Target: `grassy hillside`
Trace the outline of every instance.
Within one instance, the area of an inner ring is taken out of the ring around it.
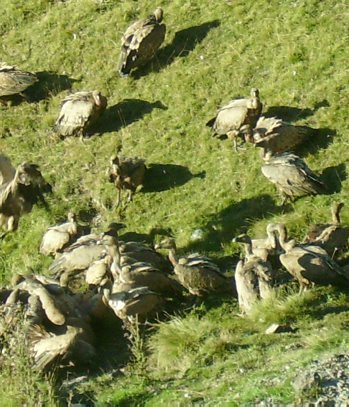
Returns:
[[[48,199],[49,210],[39,206],[21,219],[18,231],[0,242],[0,273],[2,282],[7,282],[13,273],[31,269],[44,274],[50,261],[37,252],[45,228],[65,217],[68,210],[74,210],[84,222],[92,222],[98,231],[112,221],[123,221],[127,226],[126,232],[146,234],[157,228],[171,229],[182,252],[197,250],[216,258],[229,273],[240,249],[230,241],[237,234],[247,231],[254,236],[263,236],[268,221],[285,221],[294,236],[301,238],[310,223],[329,220],[329,208],[333,200],[348,201],[349,187],[347,177],[349,130],[347,107],[349,102],[348,39],[348,9],[346,0],[276,0],[269,2],[246,0],[213,2],[202,0],[142,1],[94,0],[49,1],[45,0],[3,0],[0,13],[1,60],[39,74],[40,82],[28,92],[31,101],[0,109],[0,150],[9,156],[15,164],[28,160],[38,163],[55,190]],[[268,303],[251,322],[238,317],[235,301],[209,303],[196,310],[156,326],[141,353],[137,342],[133,347],[137,362],[129,364],[123,375],[99,374],[80,390],[101,403],[113,405],[147,404],[204,402],[208,404],[252,402],[260,398],[289,403],[295,398],[290,382],[299,366],[322,352],[335,351],[347,345],[347,295],[331,289],[311,291],[305,298],[280,296],[278,313]],[[259,152],[251,146],[236,155],[230,142],[213,139],[205,124],[214,114],[217,107],[235,97],[249,94],[251,87],[259,87],[265,111],[289,121],[319,129],[313,139],[300,152],[312,169],[322,174],[333,194],[300,199],[294,204],[282,209],[276,190],[261,174]],[[150,13],[158,5],[163,7],[167,31],[165,42],[154,61],[128,78],[119,78],[116,72],[121,34],[131,22]],[[62,141],[51,132],[61,101],[70,91],[99,89],[108,99],[108,107],[93,136],[82,142],[73,138]],[[123,155],[144,157],[149,170],[145,188],[121,214],[115,208],[116,192],[105,176],[109,158],[119,147]],[[0,388],[7,404],[28,398],[33,402],[35,395],[22,396],[21,381],[11,382],[5,374]],[[271,337],[263,334],[265,327],[278,319],[295,323],[298,333]],[[199,228],[204,231],[203,240],[191,242],[192,231]],[[35,381],[48,401],[56,403],[51,392]],[[349,221],[348,210],[343,210],[343,221]]]

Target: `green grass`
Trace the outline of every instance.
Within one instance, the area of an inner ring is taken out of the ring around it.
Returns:
[[[3,0],[0,18],[1,59],[40,74],[41,82],[28,93],[36,103],[23,103],[0,110],[0,149],[17,164],[25,160],[37,162],[55,190],[48,199],[49,211],[39,206],[21,219],[19,229],[0,243],[0,280],[7,283],[13,273],[31,269],[45,274],[50,261],[37,253],[41,238],[46,227],[64,218],[70,208],[101,231],[111,221],[123,221],[127,226],[126,232],[148,233],[155,228],[171,228],[182,251],[198,250],[221,260],[239,251],[230,239],[246,230],[256,237],[263,236],[268,221],[285,221],[294,237],[302,238],[311,223],[329,220],[329,208],[333,200],[348,201],[349,187],[346,173],[349,135],[347,106],[349,102],[348,39],[348,11],[346,1],[289,0],[268,2],[247,0],[219,2],[179,0],[163,0],[156,4],[164,7],[167,30],[165,44],[152,63],[132,77],[121,79],[116,73],[121,34],[132,21],[146,15],[155,8],[154,2],[77,0],[64,2],[43,0]],[[277,313],[271,304],[255,313],[252,323],[237,316],[236,304],[227,302],[161,323],[147,340],[149,365],[146,379],[127,375],[114,381],[92,379],[89,385],[100,403],[115,405],[139,404],[156,405],[176,402],[184,404],[202,400],[208,405],[251,402],[270,397],[284,403],[295,399],[290,383],[296,368],[318,354],[339,349],[348,341],[345,327],[341,326],[340,317],[347,318],[338,305],[347,306],[347,296],[334,292],[327,294],[315,292],[300,299],[293,295],[277,300]],[[282,115],[290,121],[320,129],[317,138],[302,149],[302,154],[312,169],[319,173],[330,167],[323,176],[336,192],[332,195],[302,198],[288,209],[278,207],[280,200],[274,188],[261,174],[259,152],[249,146],[246,151],[235,154],[230,142],[213,139],[204,124],[214,115],[217,106],[237,96],[249,94],[250,87],[259,87],[266,111]],[[101,132],[82,143],[77,139],[58,140],[51,131],[61,100],[71,91],[99,89],[108,99],[109,106],[97,130]],[[146,186],[121,215],[115,208],[104,210],[101,204],[112,205],[116,200],[116,192],[105,176],[110,155],[120,147],[123,155],[144,157],[150,169]],[[266,337],[262,331],[274,317],[280,322],[289,321],[300,327],[298,334]],[[279,377],[286,363],[291,367],[284,374],[285,381],[271,386],[262,384],[266,377]],[[335,333],[325,340],[318,337],[318,330],[333,322]],[[196,228],[204,229],[204,239],[193,243],[189,238]],[[296,341],[303,347],[287,352],[283,349]],[[343,210],[343,222],[349,221],[348,210]],[[325,313],[335,307],[335,312],[319,317],[316,312]],[[231,272],[230,258],[224,264]],[[239,368],[246,369],[247,373],[239,374]]]

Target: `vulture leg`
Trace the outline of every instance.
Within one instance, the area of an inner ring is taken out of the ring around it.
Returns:
[[[131,202],[133,198],[134,191],[130,189],[128,192],[128,197],[127,202]]]
[[[11,232],[17,229],[18,225],[18,219],[14,219],[16,218],[13,216],[11,216],[8,218],[7,227],[8,232]]]
[[[121,189],[119,188],[117,188],[117,198],[116,207],[117,209],[120,205],[121,201]]]
[[[239,132],[235,130],[232,131],[228,132],[227,131],[227,135],[228,139],[233,141],[233,147],[235,152],[238,152],[240,148],[240,150],[245,150],[245,148],[243,148],[237,144],[237,140],[239,136]]]

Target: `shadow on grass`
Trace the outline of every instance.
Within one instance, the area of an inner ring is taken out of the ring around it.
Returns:
[[[320,177],[322,181],[326,186],[328,195],[329,194],[331,194],[340,192],[342,188],[342,181],[344,181],[347,177],[346,169],[345,164],[341,163],[341,164],[324,169]]]
[[[147,166],[147,170],[144,185],[142,192],[158,192],[163,191],[183,185],[193,178],[205,178],[206,174],[205,171],[196,174],[192,174],[188,168],[184,166],[173,164],[151,164]]]
[[[136,99],[126,99],[115,105],[108,107],[96,125],[91,128],[89,132],[90,136],[97,133],[105,133],[118,131],[122,128],[127,126],[136,121],[142,119],[144,115],[151,113],[153,109],[157,108],[158,109],[167,110],[167,107],[158,101],[152,103],[144,100]]]
[[[296,121],[302,119],[304,119],[310,116],[314,115],[317,110],[322,107],[326,107],[330,106],[328,101],[325,99],[316,103],[313,109],[307,108],[303,109],[295,107],[287,106],[271,106],[263,115],[266,117],[277,117],[285,121],[290,122]]]
[[[29,88],[25,93],[30,101],[35,103],[48,98],[52,95],[55,95],[63,91],[71,88],[73,83],[79,81],[74,79],[70,78],[66,75],[62,75],[51,72],[45,71],[37,72],[36,74],[39,80],[39,81]]]
[[[306,126],[301,126],[308,128],[311,133],[309,139],[301,146],[297,149],[297,153],[302,156],[316,153],[320,149],[324,149],[328,147],[332,143],[333,139],[337,132],[333,129],[327,128],[314,129]]]
[[[220,251],[222,243],[230,242],[234,237],[241,233],[245,232],[249,225],[254,223],[256,220],[280,213],[288,212],[292,208],[289,206],[277,206],[271,196],[263,194],[257,197],[246,199],[236,203],[233,203],[219,213],[212,215],[210,220],[206,224],[201,226],[205,233],[205,238],[199,241],[190,243],[185,249],[191,251]]]
[[[161,236],[165,237],[168,236],[172,236],[173,232],[170,228],[152,228],[150,232],[148,233],[127,232],[120,235],[120,239],[125,241],[129,241],[144,242],[152,246],[154,243],[154,241],[157,236]]]
[[[146,75],[151,72],[158,72],[165,67],[171,64],[177,58],[182,58],[186,56],[195,49],[196,45],[202,42],[208,34],[210,30],[219,26],[221,22],[218,20],[214,20],[199,25],[187,28],[177,32],[176,33],[172,42],[166,46],[160,49],[153,61],[146,66],[138,69],[132,75],[136,80]]]

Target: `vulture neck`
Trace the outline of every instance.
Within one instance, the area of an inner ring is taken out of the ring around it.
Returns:
[[[294,239],[287,241],[287,230],[285,226],[286,225],[280,225],[278,231],[279,229],[279,238],[280,244],[283,250],[286,252],[294,248],[295,244],[296,244]]]
[[[249,242],[245,242],[243,243],[245,251],[245,255],[246,259],[248,259],[254,255],[253,252],[252,248],[252,244],[251,239]]]
[[[340,225],[341,221],[340,220],[340,212],[343,206],[343,204],[341,203],[337,204],[336,204],[331,208],[332,218],[332,223],[335,225]]]
[[[169,251],[169,255],[168,253],[169,260],[174,267],[178,264],[178,258],[176,254],[176,245],[174,244],[170,247]]]
[[[121,269],[120,264],[121,256],[118,243],[116,243],[116,244],[110,247],[109,248],[109,253],[112,259],[112,262],[110,266],[110,270],[114,278],[118,278],[119,274],[121,273]]]

